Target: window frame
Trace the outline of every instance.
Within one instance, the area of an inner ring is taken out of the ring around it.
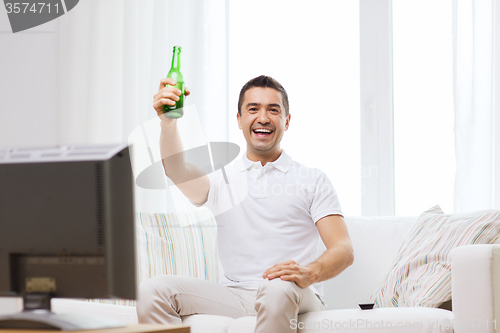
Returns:
[[[360,14],[360,85],[361,167],[362,171],[361,180],[362,187],[361,204],[361,215],[366,216],[395,215],[394,136],[393,88],[393,67],[392,0],[359,0]],[[377,171],[375,175],[371,174],[373,170]]]

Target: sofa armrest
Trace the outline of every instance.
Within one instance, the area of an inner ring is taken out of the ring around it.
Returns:
[[[451,257],[452,267],[452,304],[454,316],[454,333],[500,333],[500,245],[468,245],[455,248],[452,253]],[[498,324],[495,319],[499,320]]]

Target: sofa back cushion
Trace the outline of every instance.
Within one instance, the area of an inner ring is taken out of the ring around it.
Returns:
[[[336,277],[324,282],[324,297],[329,309],[359,308],[358,303],[367,303],[371,295],[378,285],[384,274],[396,255],[398,250],[414,223],[417,217],[399,216],[387,216],[385,217],[346,217],[345,219],[353,245],[355,258],[353,264]],[[321,253],[325,250],[324,244],[320,242]]]

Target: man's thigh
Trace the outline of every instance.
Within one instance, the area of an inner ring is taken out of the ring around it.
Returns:
[[[246,290],[238,288],[232,288],[219,284],[196,278],[171,275],[160,275],[147,280],[141,284],[139,298],[138,307],[147,306],[149,304],[156,303],[162,307],[170,307],[181,316],[185,316],[195,314],[205,314],[220,315],[235,318],[256,314],[253,307],[256,291]]]

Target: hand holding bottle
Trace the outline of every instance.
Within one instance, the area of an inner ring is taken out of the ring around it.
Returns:
[[[180,58],[181,50],[181,46],[174,46],[173,48],[172,63],[171,68],[167,76],[175,81],[175,87],[181,91],[181,95],[178,95],[179,99],[176,101],[175,105],[164,105],[164,111],[166,117],[175,119],[183,116],[183,110],[185,91],[184,77],[180,70],[181,68],[181,56]]]
[[[165,114],[164,105],[175,106],[176,102],[179,101],[182,91],[175,87],[176,81],[170,78],[162,78],[160,84],[158,92],[154,96],[153,106],[159,116]],[[185,89],[184,95],[187,96],[190,94],[190,90],[186,87]],[[161,118],[166,118],[165,116]]]

